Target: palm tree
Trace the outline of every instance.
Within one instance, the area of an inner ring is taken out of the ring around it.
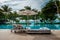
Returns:
[[[8,12],[12,11],[12,8],[8,7],[10,6],[4,5],[2,7],[1,5],[0,11],[4,12]]]
[[[27,10],[31,10],[31,7],[27,6],[23,7]]]
[[[3,12],[1,13],[5,14],[5,20],[7,20],[8,13],[9,14],[12,10],[12,8],[8,7],[10,6],[4,5],[2,7],[1,5],[0,12]]]
[[[14,12],[10,12],[10,14],[8,14],[8,19],[13,21],[14,24],[14,21],[17,22],[19,21],[15,18],[19,17],[19,16],[16,11],[12,11]]]

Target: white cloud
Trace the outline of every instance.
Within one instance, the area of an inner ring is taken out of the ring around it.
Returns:
[[[39,9],[39,11],[42,7],[43,5],[44,7],[45,2],[49,1],[47,0],[1,0],[0,3],[0,5],[8,5],[14,9],[12,10],[17,10],[25,8],[23,7],[26,6],[31,6],[32,8]]]
[[[8,0],[0,0],[0,3],[2,3],[6,1],[10,1]]]

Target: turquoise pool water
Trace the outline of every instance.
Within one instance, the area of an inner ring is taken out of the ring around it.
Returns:
[[[48,28],[52,30],[60,30],[60,24],[43,24],[45,25],[42,24],[38,25],[40,24],[36,25],[32,25],[26,26],[27,25],[23,25],[22,24],[23,28],[30,27],[32,29],[39,29],[44,27]],[[13,27],[13,25],[0,25],[0,29],[12,29]]]
[[[11,25],[0,25],[0,29],[12,29],[14,27]]]
[[[41,25],[37,24],[39,25],[31,25],[26,27],[31,27],[29,28],[32,29],[38,29],[43,28],[47,28],[51,30],[60,30],[60,24],[43,24],[45,25],[39,24]],[[24,26],[25,28],[26,26],[27,25]]]

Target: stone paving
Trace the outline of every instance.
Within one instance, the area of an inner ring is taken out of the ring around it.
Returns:
[[[0,30],[0,40],[60,40],[60,30],[58,30],[54,31],[56,30],[52,31],[52,34],[33,34],[21,33],[14,33],[9,31],[11,30],[8,30],[4,29],[5,30],[1,29],[3,30]]]

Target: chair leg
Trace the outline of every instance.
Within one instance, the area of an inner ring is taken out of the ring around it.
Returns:
[[[16,33],[16,31],[13,32]]]
[[[13,31],[12,29],[11,32]]]

